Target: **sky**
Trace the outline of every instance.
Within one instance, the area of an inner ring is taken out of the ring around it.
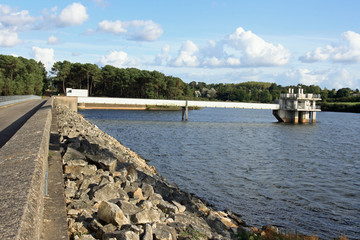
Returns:
[[[348,87],[354,89],[360,89],[360,1],[356,0],[217,0],[110,0],[56,1],[2,0],[0,4],[0,54],[20,56],[43,62],[49,72],[54,62],[66,60],[71,62],[92,63],[101,67],[107,64],[122,68],[133,67],[151,71],[155,70],[180,78],[185,82],[226,83],[238,83],[250,81],[275,82],[282,85],[313,84],[328,89]]]

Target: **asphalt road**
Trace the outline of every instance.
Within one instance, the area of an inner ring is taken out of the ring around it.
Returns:
[[[21,127],[47,100],[30,100],[24,102],[18,103],[8,106],[0,108],[0,149]]]

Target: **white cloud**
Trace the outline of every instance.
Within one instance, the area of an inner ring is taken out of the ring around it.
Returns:
[[[47,43],[50,44],[57,44],[58,42],[58,38],[52,35],[48,38]]]
[[[317,47],[314,51],[308,52],[303,56],[298,59],[303,62],[309,62],[307,63],[322,61],[330,60],[335,62],[352,63],[356,63],[360,62],[360,34],[352,31],[347,31],[342,34],[342,41],[336,44],[325,46],[327,47]]]
[[[345,87],[349,87],[354,89],[359,87],[360,82],[357,78],[346,69],[343,68],[339,69],[315,70],[312,70],[304,68],[299,68],[301,69],[296,69],[288,70],[280,74],[274,76],[274,78],[278,84],[285,85],[296,85],[299,83],[307,85],[316,85],[330,89],[339,89]]]
[[[299,83],[307,85],[320,85],[323,81],[327,80],[327,76],[328,72],[326,71],[314,71],[304,68],[298,68],[300,69],[295,69],[289,70],[283,73],[280,77],[282,80],[285,79],[285,85],[297,84]]]
[[[178,67],[182,67],[184,66],[191,67],[195,67],[199,65],[199,60],[197,55],[199,51],[199,49],[196,45],[196,44],[191,41],[187,41],[182,44],[182,45],[178,55],[172,62],[171,65]]]
[[[69,26],[75,26],[83,24],[83,23],[89,19],[88,15],[86,11],[86,7],[83,5],[79,3],[73,3],[62,10],[58,17],[58,25],[62,27]]]
[[[161,53],[156,56],[154,62],[155,65],[164,65],[171,60],[171,56],[169,55],[171,47],[167,44],[165,44],[162,48]]]
[[[329,82],[332,84],[331,87],[332,88],[338,89],[348,87],[353,89],[358,88],[360,87],[360,80],[358,79],[346,69],[338,69],[340,70],[332,71],[331,71],[328,75]]]
[[[116,34],[116,35],[123,34],[129,39],[137,41],[153,41],[158,39],[162,34],[163,30],[159,24],[157,24],[150,20],[146,21],[143,20],[125,21],[116,20],[118,21],[112,21],[104,20],[98,24],[98,31],[106,32]]]
[[[32,47],[33,56],[36,61],[41,61],[45,66],[45,68],[49,71],[53,65],[55,61],[54,58],[54,50],[51,48],[42,48],[35,46]]]
[[[34,23],[37,19],[36,17],[30,15],[28,10],[17,11],[17,9],[13,9],[9,6],[5,5],[0,5],[0,27],[15,31],[26,29],[29,25]]]
[[[118,34],[127,32],[127,31],[124,27],[124,23],[119,20],[113,22],[105,20],[99,23],[98,24],[98,28],[100,31],[109,32],[114,34]]]
[[[126,52],[122,51],[112,51],[107,55],[102,57],[100,61],[100,64],[104,66],[107,65],[111,65],[117,67],[136,67],[136,62],[135,60],[130,58]]]
[[[153,41],[158,39],[163,34],[163,30],[159,24],[157,24],[150,20],[146,21],[140,20],[134,20],[136,21],[132,21],[129,25],[130,28],[134,28],[134,31],[131,31],[129,35],[131,39],[141,41]]]
[[[16,45],[21,43],[22,41],[18,38],[18,34],[15,32],[10,31],[6,29],[5,30],[1,30],[0,28],[0,47],[12,47]]]
[[[234,48],[235,54],[239,54],[240,60],[244,65],[257,66],[279,66],[284,65],[288,63],[290,59],[290,55],[289,51],[280,44],[276,46],[271,43],[269,43],[250,31],[246,31],[240,27],[235,30],[235,33],[230,34],[226,40],[226,42],[229,46]]]
[[[181,47],[177,56],[168,59],[172,59],[166,63],[170,66],[181,67],[187,66],[188,67],[232,68],[247,67],[260,67],[281,66],[287,64],[290,59],[290,55],[289,51],[279,44],[277,46],[264,40],[250,31],[246,31],[241,28],[237,28],[235,32],[217,41],[211,40],[204,46],[199,47],[191,41],[186,41]],[[156,63],[158,59],[156,58]]]

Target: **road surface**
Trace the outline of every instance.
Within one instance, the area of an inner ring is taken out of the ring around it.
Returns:
[[[5,144],[38,109],[44,104],[46,100],[30,100],[24,102],[18,103],[8,106],[0,108],[0,148]]]

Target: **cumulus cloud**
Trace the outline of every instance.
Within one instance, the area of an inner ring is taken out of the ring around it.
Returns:
[[[104,66],[107,65],[111,65],[117,67],[136,67],[136,62],[135,60],[130,58],[126,52],[122,51],[111,51],[108,55],[104,56],[101,57],[100,64]]]
[[[299,83],[307,85],[320,85],[322,82],[327,80],[328,71],[315,71],[304,68],[300,68],[298,69],[292,69],[285,72],[278,77],[279,80],[284,82],[285,85],[293,84],[297,84]]]
[[[75,2],[70,5],[69,5],[62,10],[59,15],[57,19],[58,21],[58,25],[63,27],[68,26],[75,26],[83,24],[83,23],[89,19],[88,15],[86,11],[86,7],[84,5]]]
[[[199,65],[199,60],[197,55],[199,51],[199,49],[196,45],[196,44],[191,41],[187,41],[182,44],[182,45],[178,55],[172,62],[171,65],[178,67],[184,67],[182,66],[191,67],[195,67]]]
[[[42,48],[35,46],[33,46],[32,49],[33,56],[36,61],[40,61],[44,64],[46,69],[49,71],[53,65],[55,61],[54,58],[54,50],[51,48]]]
[[[21,43],[22,41],[18,38],[18,34],[15,32],[10,31],[6,29],[5,30],[1,30],[0,28],[0,47],[12,47],[16,45]]]
[[[18,11],[18,10],[9,6],[5,5],[0,5],[0,27],[14,31],[22,30],[27,28],[29,25],[34,23],[37,19],[36,17],[30,15],[28,10],[24,10]]]
[[[26,30],[30,28],[33,23],[37,21],[37,18],[29,14],[29,11],[25,10],[20,11],[7,5],[0,5],[0,47],[12,47],[23,42],[18,38],[18,32]]]
[[[114,34],[118,34],[127,32],[127,30],[125,28],[124,23],[119,20],[113,22],[105,20],[99,23],[98,24],[98,30],[106,32],[109,32]]]
[[[169,45],[167,44],[165,44],[162,48],[161,53],[156,55],[154,62],[155,65],[165,65],[170,61],[171,57],[169,53],[170,53],[170,49],[171,49]]]
[[[346,69],[342,68],[344,69],[334,70],[336,71],[331,71],[328,75],[329,82],[332,84],[332,88],[338,89],[348,87],[353,89],[358,88],[360,87],[360,80],[357,78]]]
[[[288,70],[280,74],[274,75],[274,80],[279,84],[285,85],[289,85],[293,84],[295,85],[299,83],[307,85],[317,85],[331,89],[333,88],[338,89],[345,87],[355,88],[354,89],[359,87],[359,79],[358,79],[346,69],[342,68],[338,69],[314,70],[312,70],[305,68],[300,68],[298,69],[294,69]]]
[[[132,40],[139,41],[153,41],[158,39],[162,35],[163,31],[160,25],[150,20],[146,21],[143,20],[125,21],[116,20],[118,21],[112,21],[104,20],[98,24],[98,31],[112,33],[116,35],[124,34],[127,38]]]
[[[290,54],[288,50],[284,48],[281,44],[276,45],[267,42],[255,34],[250,31],[246,31],[240,27],[235,30],[236,31],[227,37],[226,42],[229,46],[233,47],[240,57],[241,62],[248,65],[254,66],[278,66],[285,65],[290,59]]]
[[[308,52],[303,56],[299,58],[300,61],[309,63],[330,60],[334,62],[352,63],[356,63],[360,62],[360,34],[352,31],[347,31],[342,34],[342,39],[339,43],[331,45],[324,47],[319,47],[312,51]]]
[[[58,42],[58,38],[52,35],[48,38],[47,43],[50,44],[57,44]]]
[[[232,33],[222,39],[216,41],[214,40],[209,41],[206,45],[198,47],[193,41],[185,41],[178,52],[177,56],[171,57],[167,64],[171,66],[180,67],[196,67],[225,68],[258,67],[281,66],[287,64],[290,59],[290,52],[280,44],[276,45],[266,42],[266,41],[250,31],[246,31],[242,28],[237,28],[234,33]]]

